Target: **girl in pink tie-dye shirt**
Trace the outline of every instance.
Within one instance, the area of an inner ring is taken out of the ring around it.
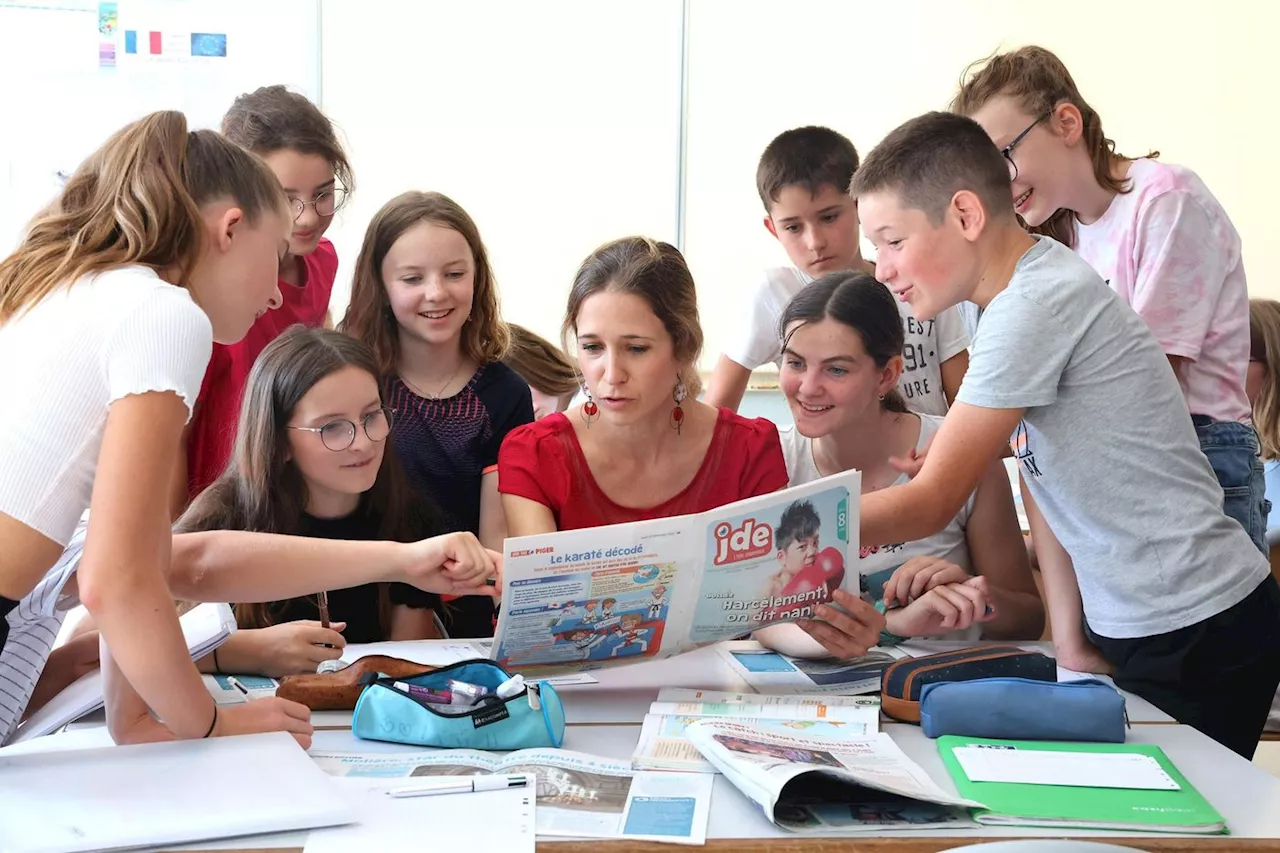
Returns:
[[[1219,202],[1192,170],[1156,161],[1157,153],[1134,159],[1116,153],[1114,142],[1105,137],[1098,114],[1086,103],[1061,60],[1043,48],[1030,46],[994,57],[964,83],[952,106],[955,111],[971,116],[985,128],[1008,162],[1016,211],[1032,231],[1053,237],[1076,250],[1144,320],[1166,353],[1184,393],[1205,454],[1224,488],[1224,511],[1241,523],[1264,553],[1266,518],[1263,471],[1245,389],[1245,373],[1249,358],[1248,296],[1239,235]]]

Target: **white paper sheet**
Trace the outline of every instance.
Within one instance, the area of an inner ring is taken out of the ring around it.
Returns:
[[[0,849],[8,853],[69,853],[170,845],[255,834],[337,825],[351,821],[355,815],[336,786],[286,732],[255,735],[0,757]]]
[[[354,851],[401,850],[492,850],[504,853],[535,853],[535,790],[532,786],[494,791],[430,796],[400,799],[388,796],[387,790],[406,787],[404,779],[377,779],[344,778],[335,780],[357,813],[359,822],[348,826],[311,831],[303,853],[350,853]]]
[[[1138,754],[1117,754],[975,747],[958,747],[953,752],[968,779],[975,782],[993,782],[1082,787],[1155,790],[1180,790],[1178,783],[1150,756]]]

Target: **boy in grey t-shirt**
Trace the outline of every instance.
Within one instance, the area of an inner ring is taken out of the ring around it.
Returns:
[[[853,182],[864,229],[878,250],[877,274],[922,320],[966,299],[980,310],[968,373],[919,473],[911,482],[862,497],[863,543],[911,540],[936,532],[955,513],[993,457],[1009,442],[1029,491],[1070,560],[1040,558],[1057,657],[1067,668],[1114,672],[1117,683],[1245,756],[1252,756],[1280,676],[1280,588],[1244,528],[1223,513],[1223,492],[1201,449],[1175,377],[1156,339],[1086,263],[1058,242],[1025,234],[1014,216],[1010,187],[1012,164],[967,117],[934,112],[908,122],[889,135],[868,157]]]

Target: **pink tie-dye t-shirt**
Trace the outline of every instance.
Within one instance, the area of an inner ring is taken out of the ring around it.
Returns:
[[[1092,225],[1077,224],[1076,250],[1144,320],[1167,354],[1188,359],[1176,372],[1191,413],[1205,415],[1219,421],[1250,422],[1250,407],[1243,388],[1250,350],[1248,295],[1239,236],[1224,210],[1197,175],[1186,168],[1139,158],[1130,165],[1131,192],[1117,195],[1103,216]]]

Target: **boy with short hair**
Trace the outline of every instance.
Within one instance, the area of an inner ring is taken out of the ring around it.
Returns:
[[[825,127],[809,126],[785,131],[772,141],[761,156],[757,172],[757,188],[766,213],[763,225],[782,244],[793,266],[769,268],[751,296],[743,320],[718,360],[705,397],[708,404],[738,409],[753,369],[781,359],[779,320],[786,305],[807,283],[827,273],[851,270],[872,271],[872,265],[861,258],[858,212],[848,189],[859,162],[854,145],[845,136]],[[918,413],[944,416],[967,368],[969,338],[959,313],[954,308],[924,322],[916,321],[905,304],[900,306],[906,340],[900,389],[910,409]]]
[[[931,112],[897,128],[871,153],[855,178],[854,191],[867,235],[878,250],[876,275],[924,320],[966,299],[981,309],[966,379],[918,474],[910,482],[862,496],[861,527],[863,544],[917,539],[941,529],[972,491],[984,469],[1014,437],[1023,480],[1068,559],[1040,560],[1059,663],[1075,670],[1113,671],[1117,683],[1246,757],[1252,756],[1280,676],[1280,590],[1246,531],[1222,511],[1222,490],[1201,449],[1177,381],[1156,338],[1087,263],[1062,244],[1025,233],[1015,218],[1007,163],[982,129],[967,117]]]
[[[769,597],[779,596],[790,581],[800,572],[815,563],[820,549],[820,531],[821,519],[810,501],[795,501],[785,509],[780,518],[775,534],[775,540],[779,569],[770,579]]]

